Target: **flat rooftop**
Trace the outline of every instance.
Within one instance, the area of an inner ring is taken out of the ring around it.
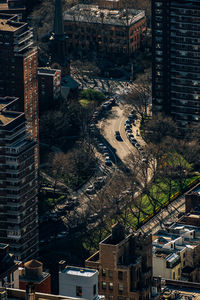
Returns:
[[[38,69],[38,74],[40,75],[44,74],[45,75],[54,75],[58,70],[57,69],[53,69],[46,67],[41,67],[39,68]]]
[[[7,111],[7,106],[18,99],[19,98],[11,97],[0,97],[0,126],[3,125],[5,125],[9,123],[15,119],[19,116],[23,114],[23,113],[15,111],[10,110],[8,109]]]
[[[73,267],[66,267],[65,269],[60,272],[70,275],[77,276],[87,277],[91,277],[96,273],[98,272],[95,270],[83,268]]]
[[[26,23],[14,21],[13,18],[13,16],[9,15],[1,14],[0,12],[0,30],[2,31],[6,31],[13,32],[17,30],[18,28],[23,27]]]
[[[145,13],[143,10],[129,9],[112,10],[101,8],[100,9],[98,5],[93,5],[79,4],[64,12],[64,21],[74,21],[90,23],[95,23],[111,25],[129,26],[137,22],[141,19],[145,17]]]

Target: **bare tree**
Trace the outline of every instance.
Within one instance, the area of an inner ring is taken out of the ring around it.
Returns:
[[[142,75],[144,76],[140,76],[140,77],[131,88],[129,93],[125,95],[125,101],[133,107],[137,114],[141,119],[142,122],[148,114],[149,107],[150,107],[151,87],[149,80],[146,74]]]

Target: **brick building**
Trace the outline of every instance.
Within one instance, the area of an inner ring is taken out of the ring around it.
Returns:
[[[25,114],[15,110],[17,109],[19,100],[12,97],[0,97],[0,242],[5,243],[10,245],[10,249],[17,260],[26,260],[33,257],[36,257],[38,253],[38,224],[37,201],[37,184],[38,172],[35,161],[36,160],[35,153],[37,149],[37,144],[30,136],[27,132]]]
[[[0,91],[0,96],[10,96],[19,97],[20,101],[20,105],[19,110],[25,112],[25,115],[31,136],[36,140],[38,140],[38,86],[37,79],[38,57],[37,48],[33,46],[33,34],[32,29],[29,28],[27,23],[17,21],[17,15],[10,15],[0,14]]]
[[[87,267],[99,270],[99,295],[106,295],[106,300],[118,299],[119,300],[127,299],[144,300],[151,298],[152,278],[152,243],[151,236],[145,236],[138,234],[132,234],[126,235],[123,227],[119,224],[114,227],[110,236],[109,236],[99,244],[99,251],[97,252],[85,261],[86,268]]]
[[[61,93],[61,70],[57,69],[53,69],[46,67],[40,67],[42,68],[38,68],[38,84],[39,100],[39,104],[40,110],[44,108],[50,107],[54,104],[55,104],[57,99],[60,97]]]
[[[19,288],[25,290],[26,290],[26,288],[27,284],[31,282],[35,287],[35,291],[37,292],[50,294],[51,292],[51,276],[48,272],[43,272],[43,264],[39,261],[38,261],[34,259],[25,263],[23,269],[22,267],[20,268],[19,277]]]
[[[99,52],[104,55],[111,54],[121,54],[130,55],[140,48],[143,40],[143,37],[146,31],[146,21],[145,12],[141,10],[130,9],[124,10],[126,9],[117,10],[101,9],[96,5],[89,5],[79,4],[64,12],[64,28],[65,32],[69,38],[68,41],[68,49],[78,54],[87,54],[91,52]]]

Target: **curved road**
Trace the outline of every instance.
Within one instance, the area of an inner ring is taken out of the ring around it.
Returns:
[[[118,105],[120,106],[114,106],[112,109],[110,117],[106,118],[99,122],[98,126],[101,130],[102,134],[112,147],[116,149],[116,153],[119,158],[123,161],[125,161],[126,157],[131,153],[136,153],[137,149],[131,144],[126,134],[125,129],[124,123],[127,119],[127,116],[125,116],[124,111],[124,105],[120,104]],[[138,141],[140,145],[144,145],[144,141],[143,140],[140,136],[136,136],[136,131],[137,129],[139,133],[139,120],[137,120],[136,124],[137,125],[132,127],[133,134],[137,141]],[[122,139],[122,141],[118,141],[115,137],[115,131],[119,131]]]

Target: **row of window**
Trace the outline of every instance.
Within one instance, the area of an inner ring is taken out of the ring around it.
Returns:
[[[106,277],[107,275],[109,278],[113,278],[113,270],[107,270],[106,272],[106,269],[102,269],[102,276]],[[123,280],[123,272],[122,271],[118,271],[118,278],[119,280]]]
[[[107,289],[107,286],[109,290],[112,291],[113,291],[113,282],[107,282],[103,281],[102,284],[102,289],[105,290]],[[118,285],[118,290],[119,292],[123,292],[123,285],[124,284],[120,283]]]

